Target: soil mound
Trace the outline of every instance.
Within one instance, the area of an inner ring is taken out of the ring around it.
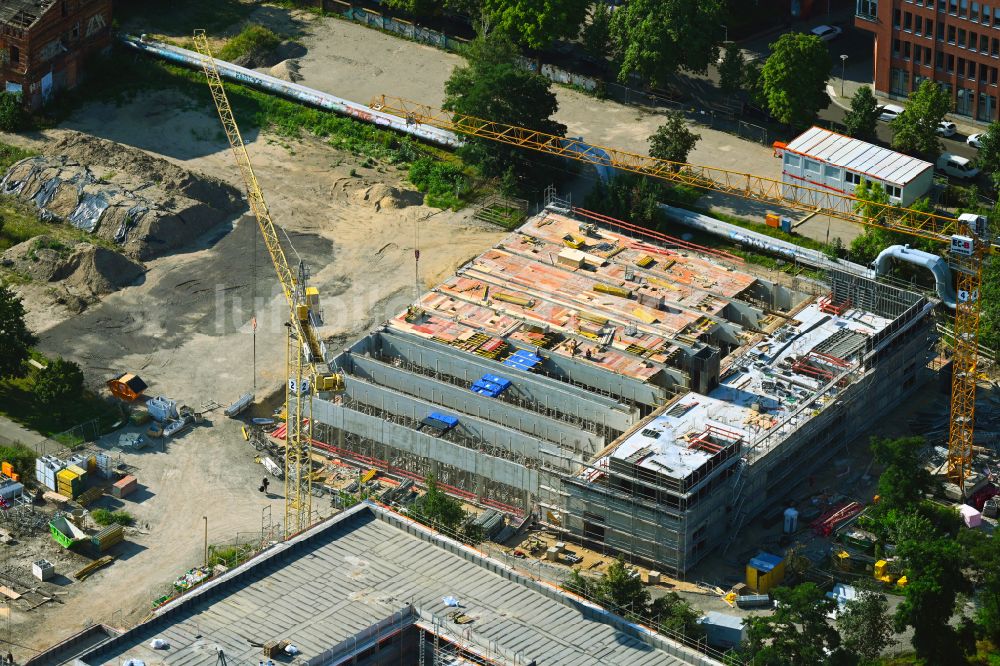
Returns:
[[[4,252],[2,259],[3,266],[40,282],[61,282],[67,292],[89,300],[95,297],[111,293],[132,283],[146,271],[143,265],[113,250],[88,243],[80,243],[71,247],[50,236],[42,235],[16,245]]]
[[[232,217],[245,208],[238,190],[220,180],[191,172],[133,147],[75,132],[68,132],[47,154],[25,159],[12,166],[0,182],[0,194],[15,195],[36,205],[43,219],[63,221],[121,246],[128,256],[145,260],[184,246],[217,224]]]
[[[297,61],[288,59],[280,62],[269,69],[268,73],[276,78],[291,82],[298,82],[302,78],[299,71],[299,65]]]
[[[374,207],[377,212],[383,209],[397,209],[406,207],[414,203],[413,199],[407,192],[387,185],[383,183],[377,183],[362,187],[356,190],[353,195],[356,202],[360,204]]]
[[[59,279],[58,276],[71,250],[61,242],[47,235],[41,235],[13,246],[6,250],[2,256],[2,265],[33,280],[47,282]]]

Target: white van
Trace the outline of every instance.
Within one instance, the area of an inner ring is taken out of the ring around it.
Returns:
[[[950,153],[942,153],[938,159],[935,166],[937,170],[955,178],[966,179],[971,179],[976,177],[980,172],[979,168],[975,167],[973,162],[967,158]]]

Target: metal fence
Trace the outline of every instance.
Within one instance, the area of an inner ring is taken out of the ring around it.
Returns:
[[[450,51],[454,51],[469,41],[464,39],[448,35],[442,32],[421,26],[406,20],[386,15],[376,11],[356,6],[342,0],[333,0],[323,3],[323,9],[335,12],[345,18],[368,26],[394,33],[415,41],[427,44]]]

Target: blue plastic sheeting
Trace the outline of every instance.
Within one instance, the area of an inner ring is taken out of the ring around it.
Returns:
[[[445,432],[455,427],[459,421],[457,417],[452,416],[435,412],[431,412],[428,416],[421,421],[422,424],[436,429]]]
[[[519,350],[505,360],[502,364],[508,367],[525,371],[531,371],[534,367],[540,363],[542,359],[537,355],[531,352],[524,350]]]
[[[472,384],[471,389],[475,393],[489,397],[496,397],[511,386],[511,381],[505,378],[489,374],[488,373]]]
[[[762,552],[750,560],[749,565],[760,572],[765,573],[771,571],[783,561],[781,557],[767,553]]]

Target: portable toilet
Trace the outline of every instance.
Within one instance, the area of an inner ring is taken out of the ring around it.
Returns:
[[[783,532],[786,534],[793,534],[798,528],[798,519],[799,513],[794,507],[789,507],[784,511]]]
[[[783,580],[785,565],[784,559],[776,555],[762,552],[748,562],[746,569],[746,584],[753,590],[760,594],[766,594],[774,587],[778,586]]]

